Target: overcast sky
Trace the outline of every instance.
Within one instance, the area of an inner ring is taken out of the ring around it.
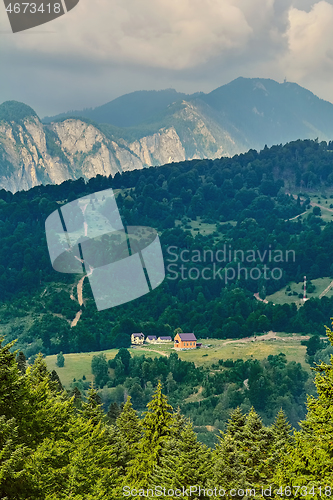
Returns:
[[[21,101],[33,107],[41,117],[69,110],[97,106],[131,91],[172,88],[187,93],[198,91],[208,92],[240,76],[270,78],[282,82],[284,78],[307,88],[322,98],[333,101],[333,1],[291,0],[81,0],[75,8],[65,15],[45,25],[16,34],[12,34],[3,2],[0,0],[0,102],[11,99]]]

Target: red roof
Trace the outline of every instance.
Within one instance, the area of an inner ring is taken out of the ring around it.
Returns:
[[[194,333],[180,333],[178,334],[182,342],[183,341],[197,341],[196,337],[195,337]]]

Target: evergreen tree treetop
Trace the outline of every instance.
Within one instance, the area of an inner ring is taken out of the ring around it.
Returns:
[[[288,452],[279,467],[276,474],[276,481],[281,485],[294,484],[312,486],[316,487],[314,499],[321,498],[317,488],[328,486],[332,487],[333,481],[333,375],[332,356],[330,364],[321,363],[312,368],[317,373],[315,380],[318,396],[309,396],[307,402],[308,413],[305,420],[300,423],[301,430],[295,433],[295,445],[288,448]],[[326,333],[333,346],[333,334],[332,329],[326,327]]]
[[[82,408],[81,413],[84,418],[92,421],[95,426],[104,420],[104,413],[102,409],[102,402],[100,397],[94,387],[92,382],[88,392],[87,401],[82,402]]]
[[[139,441],[142,432],[141,425],[139,418],[135,410],[133,409],[130,396],[128,396],[127,400],[119,416],[116,421],[116,424],[120,432],[121,439],[124,439],[129,446],[133,445]]]
[[[173,410],[172,406],[168,404],[166,396],[162,392],[162,385],[160,380],[151,401],[147,404],[148,411],[145,412],[143,421],[142,422],[142,426],[144,430],[144,440],[152,445],[159,445],[164,439],[170,435],[170,430],[173,420]]]

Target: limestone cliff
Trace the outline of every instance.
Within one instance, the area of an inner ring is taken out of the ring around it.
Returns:
[[[20,190],[26,190],[39,184],[54,183],[58,184],[68,179],[76,179],[81,177],[88,179],[97,175],[113,176],[118,172],[142,168],[154,165],[160,165],[174,161],[180,161],[185,159],[185,150],[174,127],[166,127],[151,135],[131,142],[120,139],[109,139],[96,127],[79,119],[70,119],[47,125],[43,125],[37,116],[30,116],[18,121],[0,121],[0,187],[13,192]]]

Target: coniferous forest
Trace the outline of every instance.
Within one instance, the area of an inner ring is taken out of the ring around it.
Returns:
[[[41,355],[27,369],[24,359],[12,350],[13,344],[2,344],[0,351],[1,416],[0,439],[0,492],[2,500],[67,499],[84,500],[151,497],[162,496],[169,499],[181,496],[188,498],[287,498],[330,498],[333,478],[332,447],[333,364],[320,363],[315,367],[317,395],[308,398],[306,418],[300,423],[300,430],[293,433],[282,409],[278,412],[273,424],[267,428],[253,407],[246,415],[237,406],[228,420],[226,431],[219,435],[217,444],[213,450],[198,441],[191,422],[169,403],[159,382],[141,419],[133,408],[129,396],[118,415],[104,413],[96,390],[92,385],[84,401],[77,390],[72,395],[63,390],[56,373],[49,374]],[[333,345],[333,332],[327,327],[328,338]]]

